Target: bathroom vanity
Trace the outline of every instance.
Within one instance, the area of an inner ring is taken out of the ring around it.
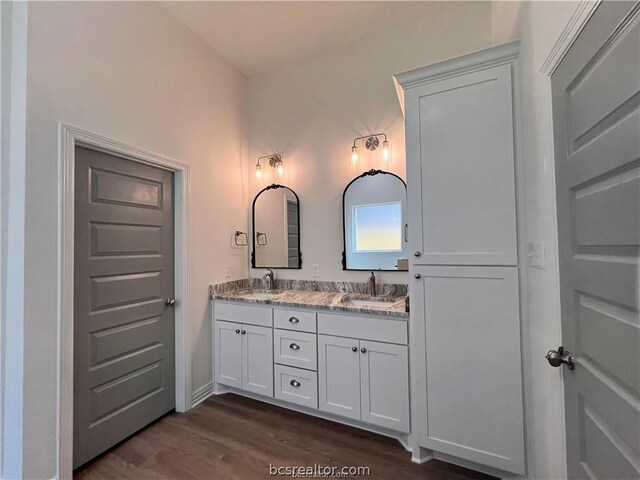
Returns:
[[[371,297],[363,294],[302,290],[256,290],[247,288],[223,293],[212,293],[213,302],[214,390],[219,393],[229,391],[398,438],[406,445],[406,436],[410,431],[408,341],[408,315],[405,311],[405,297]]]

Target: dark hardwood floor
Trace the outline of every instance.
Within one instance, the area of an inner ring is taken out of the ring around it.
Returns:
[[[332,422],[266,404],[232,394],[211,397],[197,407],[185,414],[169,414],[76,472],[75,479],[212,479],[270,479],[270,464],[276,467],[289,466],[356,466],[369,467],[370,475],[356,478],[406,480],[415,479],[450,480],[485,479],[493,478],[476,472],[435,460],[422,465],[412,463],[408,452],[395,440]]]

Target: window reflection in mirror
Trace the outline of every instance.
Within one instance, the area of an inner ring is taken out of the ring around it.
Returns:
[[[295,192],[287,187],[274,184],[262,190],[255,198],[253,204],[253,241],[252,268],[286,268],[297,269],[301,268],[299,225],[299,201]]]
[[[406,215],[406,186],[403,180],[394,174],[378,170],[371,170],[354,179],[344,191],[343,202],[344,237],[343,268],[349,270],[397,270],[398,259],[407,258],[407,245],[405,237]]]

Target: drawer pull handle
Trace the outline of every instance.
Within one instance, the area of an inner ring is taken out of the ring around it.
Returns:
[[[289,322],[295,324],[299,323],[299,319],[295,317],[294,318],[293,316],[289,318]]]
[[[294,387],[300,387],[301,385],[301,383],[296,380],[291,380],[290,385]]]
[[[237,334],[241,333],[240,332],[240,329],[236,329],[235,332]]]
[[[353,352],[357,352],[358,348],[355,346],[353,346],[352,349]]]
[[[366,348],[362,347],[364,348],[361,348],[361,351],[364,355],[367,351]]]
[[[300,346],[294,343],[291,343],[289,347],[294,350],[299,350],[300,348]]]
[[[243,335],[247,334],[246,333],[246,330],[242,330],[241,333]]]

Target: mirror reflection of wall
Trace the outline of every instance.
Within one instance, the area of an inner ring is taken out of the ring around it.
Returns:
[[[297,195],[290,188],[274,184],[264,189],[256,196],[253,206],[253,243],[252,266],[256,268],[289,268],[296,269],[301,268],[299,228],[299,203]]]
[[[344,238],[343,267],[346,270],[398,270],[398,259],[407,259],[406,222],[406,186],[403,180],[394,174],[378,170],[370,170],[353,180],[344,191],[343,200]]]

